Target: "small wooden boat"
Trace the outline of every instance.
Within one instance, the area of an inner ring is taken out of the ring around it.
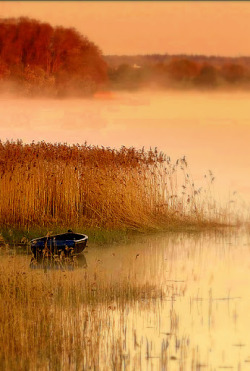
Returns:
[[[30,241],[31,246],[31,250],[35,257],[40,256],[46,254],[47,256],[51,256],[56,254],[60,255],[62,252],[66,255],[73,255],[81,253],[85,249],[88,240],[88,236],[84,234],[75,233],[70,230],[67,233],[59,234],[51,236],[47,236],[34,239]]]

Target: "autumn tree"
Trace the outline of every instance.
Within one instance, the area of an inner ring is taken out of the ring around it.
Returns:
[[[235,83],[241,81],[244,76],[245,71],[243,66],[235,63],[228,63],[223,65],[221,70],[221,74],[226,81],[230,83]]]
[[[199,69],[198,65],[194,62],[190,60],[186,59],[175,59],[170,62],[168,66],[168,70],[169,76],[173,79],[177,81],[189,81],[196,77],[199,73]]]
[[[217,84],[217,82],[218,72],[216,68],[210,64],[207,63],[202,66],[198,75],[194,80],[195,84],[201,87],[212,88],[216,86]]]
[[[2,19],[0,22],[0,78],[5,74],[6,64],[10,73],[10,78],[27,83],[45,85],[48,81],[50,85],[54,81],[55,87],[59,93],[62,92],[65,94],[72,92],[79,94],[95,90],[101,84],[105,83],[107,79],[107,68],[102,56],[101,52],[97,46],[89,41],[87,37],[83,36],[74,29],[61,27],[53,27],[46,23],[42,23],[28,18],[21,18],[17,19]]]

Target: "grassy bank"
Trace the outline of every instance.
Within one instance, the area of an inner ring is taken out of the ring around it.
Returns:
[[[55,226],[51,228],[43,227],[35,227],[31,229],[27,230],[24,228],[19,229],[17,228],[13,229],[3,228],[0,230],[1,242],[2,246],[8,244],[12,246],[13,244],[25,245],[32,239],[41,236],[52,235],[66,232],[69,227],[57,227]],[[103,244],[110,244],[120,242],[129,242],[133,236],[140,234],[134,231],[125,230],[109,230],[102,228],[87,228],[83,226],[77,228],[74,232],[85,233],[88,237],[92,244],[102,245]]]
[[[0,222],[3,239],[19,241],[24,237],[28,239],[49,232],[55,233],[70,229],[85,231],[96,241],[115,240],[132,232],[142,232],[146,231],[212,227],[230,222],[230,215],[219,207],[213,198],[211,188],[214,179],[212,173],[207,174],[205,189],[196,188],[190,175],[185,157],[174,162],[156,149],[147,151],[123,147],[119,150],[94,146],[82,145],[51,144],[42,142],[25,145],[21,141],[0,143]]]
[[[170,225],[160,229],[149,229],[142,231],[138,231],[126,229],[118,229],[110,230],[102,228],[87,228],[83,226],[76,229],[75,232],[80,233],[85,233],[89,238],[88,246],[91,245],[103,245],[130,243],[136,239],[162,233],[201,233],[205,231],[227,229],[225,225],[210,222],[197,225],[190,223],[185,224]],[[11,247],[19,247],[23,246],[25,248],[29,245],[29,241],[40,236],[52,235],[66,232],[68,227],[55,227],[49,228],[43,227],[41,228],[36,228],[27,230],[25,229],[10,229],[2,228],[0,231],[0,246]]]

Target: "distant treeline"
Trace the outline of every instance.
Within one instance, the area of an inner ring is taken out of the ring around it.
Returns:
[[[163,55],[113,56],[103,56],[98,47],[72,28],[56,27],[28,18],[0,19],[0,93],[11,93],[29,96],[45,95],[50,96],[76,96],[91,95],[99,89],[126,89],[130,90],[144,88],[214,88],[224,87],[228,88],[245,88],[250,89],[250,57],[233,58],[177,55],[179,56]]]
[[[233,58],[227,57],[216,57],[177,55],[178,56],[164,55],[159,55],[122,56],[106,56],[105,59],[109,67],[108,72],[111,88],[122,89],[133,89],[147,87],[174,88],[216,88],[220,87],[233,88],[237,87],[242,88],[250,88],[250,57]]]
[[[47,23],[43,23],[27,18],[20,18],[16,19],[4,19],[0,20],[0,90],[11,90],[29,95],[43,94],[64,96],[70,94],[76,95],[89,94],[96,90],[101,84],[106,83],[107,77],[107,66],[98,47],[91,42],[84,36],[80,35],[76,30],[70,28],[56,27],[54,28]]]

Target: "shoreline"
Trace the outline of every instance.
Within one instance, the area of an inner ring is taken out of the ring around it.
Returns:
[[[73,231],[77,233],[85,233],[89,238],[88,244],[100,246],[115,245],[119,243],[125,244],[130,243],[135,239],[150,236],[166,234],[197,234],[209,232],[213,232],[239,229],[241,225],[226,224],[222,224],[210,222],[204,223],[205,222],[198,224],[192,223],[171,225],[160,228],[147,228],[138,230],[128,229],[108,229],[91,227],[93,228],[85,228],[83,227],[73,228]],[[54,235],[64,233],[69,229],[66,227],[35,227],[28,230],[17,228],[0,228],[0,248],[5,246],[10,247],[20,246],[21,247],[27,247],[32,239],[48,235]]]

